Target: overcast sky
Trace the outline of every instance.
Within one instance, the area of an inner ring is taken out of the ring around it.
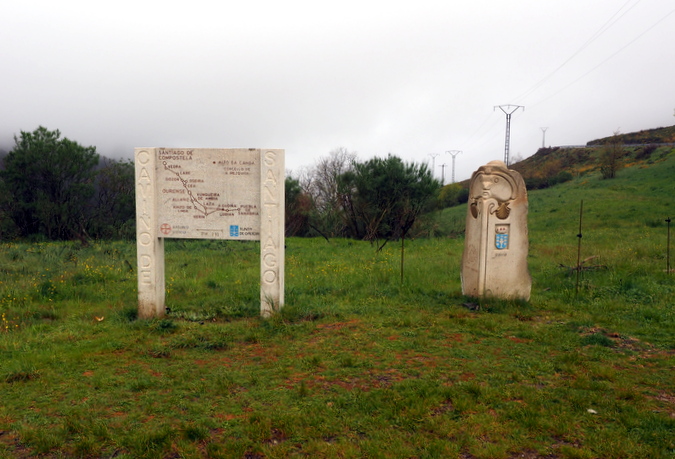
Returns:
[[[456,158],[456,180],[466,179],[481,164],[504,157],[506,115],[494,106],[509,104],[525,106],[513,114],[511,126],[511,158],[532,156],[542,144],[544,126],[547,145],[582,144],[618,131],[627,132],[675,124],[675,5],[672,0],[447,0],[231,1],[58,1],[8,0],[0,3],[0,149],[12,149],[14,136],[42,125],[84,145],[95,145],[100,155],[131,158],[135,146],[182,147],[246,147],[286,149],[286,168],[296,173],[340,146],[357,153],[362,160],[391,153],[410,161],[435,161],[436,174],[450,180],[451,149],[463,151]]]

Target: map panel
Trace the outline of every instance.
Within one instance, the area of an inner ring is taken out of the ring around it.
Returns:
[[[165,238],[227,239],[260,240],[261,172],[260,149],[180,149],[158,148],[156,162],[156,174],[158,186],[158,235]]]

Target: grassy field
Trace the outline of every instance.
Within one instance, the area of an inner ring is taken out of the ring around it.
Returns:
[[[407,244],[405,282],[400,284],[398,246],[391,244],[378,254],[368,243],[346,240],[288,239],[286,253],[286,305],[281,314],[269,320],[259,319],[259,244],[230,241],[166,241],[167,318],[151,321],[136,320],[135,244],[127,242],[103,242],[84,247],[77,243],[2,243],[0,250],[0,391],[0,457],[161,457],[281,458],[285,457],[486,458],[675,458],[675,273],[666,273],[666,218],[673,216],[675,153],[670,152],[648,166],[622,170],[614,181],[587,174],[564,184],[530,194],[530,268],[534,285],[531,302],[478,301],[462,297],[459,276],[463,238],[418,239]],[[466,206],[439,213],[438,225],[450,232],[463,228]],[[580,200],[584,200],[582,258],[586,260],[577,293],[575,271]]]

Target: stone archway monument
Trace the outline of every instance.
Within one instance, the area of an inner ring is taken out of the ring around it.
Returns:
[[[164,238],[247,240],[260,240],[260,283],[261,315],[267,317],[282,307],[284,302],[285,181],[284,162],[284,149],[244,149],[156,148],[135,148],[138,287],[138,317],[143,318],[162,317],[165,310]]]

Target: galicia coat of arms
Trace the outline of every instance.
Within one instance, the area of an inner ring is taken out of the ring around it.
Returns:
[[[496,249],[500,250],[507,249],[508,247],[508,234],[496,234],[495,237],[495,245]]]

